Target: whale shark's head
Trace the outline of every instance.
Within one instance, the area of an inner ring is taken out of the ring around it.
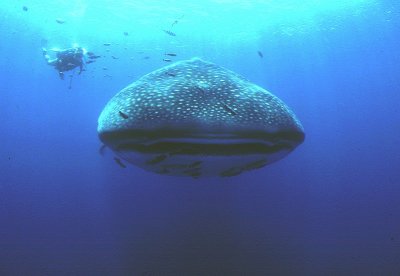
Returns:
[[[179,62],[149,73],[122,90],[111,99],[102,112],[98,121],[98,131],[101,141],[123,159],[147,170],[162,174],[198,177],[213,175],[231,176],[262,167],[284,157],[304,140],[303,128],[291,110],[279,99],[267,91],[233,72],[197,58]]]

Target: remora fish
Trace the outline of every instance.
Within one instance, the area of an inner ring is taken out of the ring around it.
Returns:
[[[122,162],[119,158],[115,157],[114,156],[114,161],[122,168],[126,168],[126,165],[123,163]]]

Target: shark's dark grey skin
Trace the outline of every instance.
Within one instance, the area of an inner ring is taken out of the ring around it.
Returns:
[[[302,125],[291,110],[277,97],[233,72],[209,62],[194,58],[161,68],[144,76],[119,92],[108,103],[100,115],[98,122],[98,131],[101,141],[110,148],[122,159],[150,171],[162,174],[198,177],[217,175],[224,177],[238,175],[246,171],[260,168],[282,158],[303,142],[305,136]]]

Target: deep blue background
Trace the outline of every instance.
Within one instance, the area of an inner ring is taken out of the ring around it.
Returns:
[[[45,64],[41,51],[41,36],[24,30],[27,26],[2,13],[0,69],[0,275],[400,275],[400,13],[395,2],[382,2],[379,9],[371,10],[359,17],[343,18],[331,32],[322,28],[328,18],[321,18],[321,30],[282,37],[265,32],[257,45],[232,45],[230,49],[215,51],[216,45],[191,45],[190,50],[178,49],[180,59],[189,58],[195,54],[236,71],[280,97],[294,110],[305,127],[306,142],[286,158],[266,168],[232,178],[188,179],[155,175],[132,166],[122,169],[115,164],[109,151],[102,157],[98,152],[100,145],[96,131],[98,115],[108,100],[119,90],[142,75],[162,66],[160,51],[147,50],[144,54],[152,57],[146,61],[135,49],[120,49],[112,52],[121,59],[113,60],[100,42],[88,43],[89,49],[105,56],[80,76],[75,76],[70,91],[67,80],[59,80],[56,72]],[[264,59],[258,57],[257,50],[263,50]]]

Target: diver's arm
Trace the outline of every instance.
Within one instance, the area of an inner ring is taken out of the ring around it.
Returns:
[[[51,59],[51,61],[49,57],[47,58],[46,59],[47,54],[45,57],[45,58],[47,62],[48,65],[55,66],[58,61],[58,59]]]

